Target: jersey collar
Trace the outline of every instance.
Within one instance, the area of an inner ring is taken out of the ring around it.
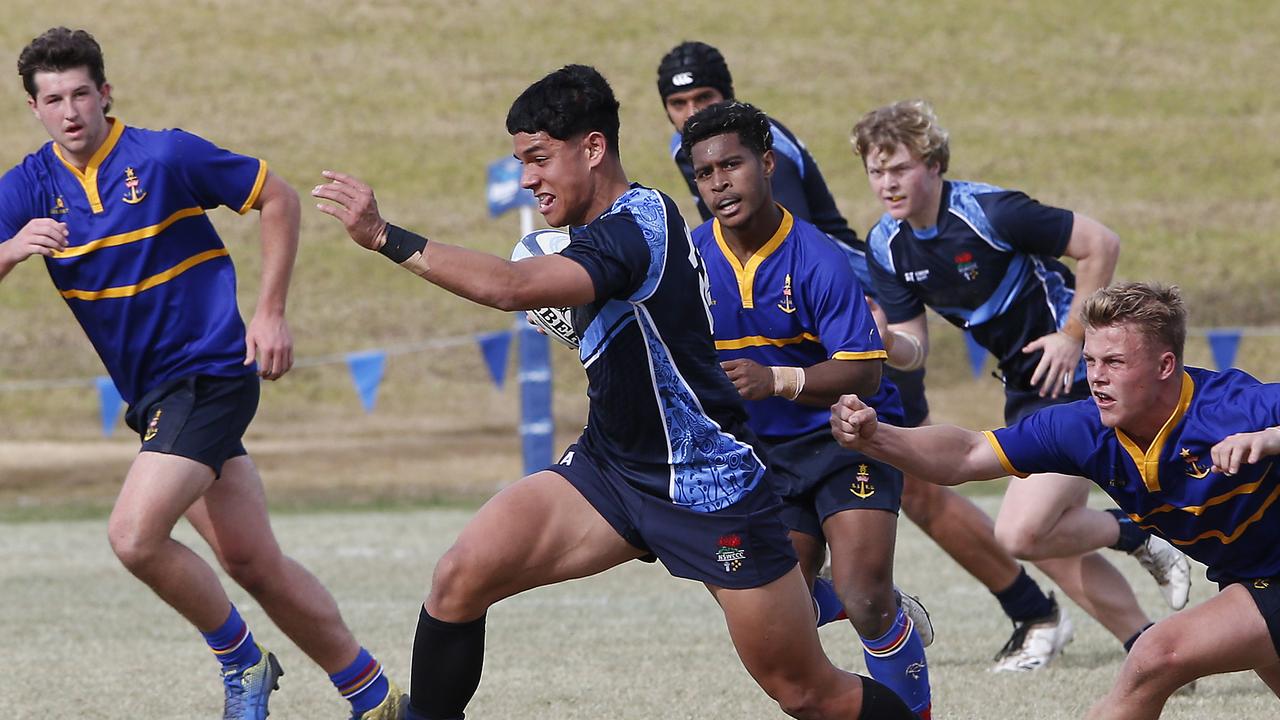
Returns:
[[[54,153],[66,168],[81,185],[95,214],[102,212],[103,208],[98,188],[97,176],[99,168],[117,144],[125,128],[125,124],[114,118],[107,118],[112,127],[107,137],[99,148],[93,155],[82,172],[64,157],[60,147],[56,142],[52,144]]]
[[[750,309],[754,307],[753,291],[755,274],[760,265],[779,247],[790,233],[794,223],[793,215],[779,204],[783,214],[782,221],[772,237],[749,258],[745,265],[741,263],[724,240],[719,219],[713,219],[712,229],[719,249],[734,272],[738,283],[743,309]]]
[[[1161,489],[1159,481],[1159,462],[1163,447],[1174,429],[1181,421],[1187,412],[1194,393],[1195,382],[1184,369],[1182,376],[1181,391],[1178,404],[1164,424],[1145,453],[1139,447],[1133,440],[1117,427],[1116,434],[1121,445],[1133,461],[1148,491],[1155,492]]]

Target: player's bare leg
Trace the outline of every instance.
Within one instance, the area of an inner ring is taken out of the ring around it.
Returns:
[[[178,520],[199,498],[213,482],[215,473],[207,466],[185,457],[141,451],[130,467],[108,523],[108,536],[112,549],[123,565],[198,629],[205,632],[215,629],[227,619],[231,604],[212,566],[170,535]]]
[[[1277,665],[1280,661],[1266,624],[1249,592],[1241,585],[1232,585],[1208,601],[1167,617],[1142,634],[1128,656],[1115,683],[1107,695],[1093,706],[1088,717],[1094,720],[1144,720],[1158,718],[1169,696],[1179,688],[1197,678],[1209,675],[1260,668],[1259,676],[1275,679]]]
[[[896,540],[897,515],[886,511],[861,509],[839,512],[829,517],[823,524],[832,557],[832,580],[837,593],[845,605],[846,613],[860,636],[867,638],[879,637],[889,630],[897,611],[897,603],[893,588],[893,562]]]
[[[1082,478],[1051,474],[1040,474],[1011,482],[996,522],[996,537],[1016,556],[1022,557],[1024,552],[1037,560],[1035,564],[1083,609],[1124,643],[1151,623],[1140,607],[1128,582],[1115,566],[1097,552],[1055,557],[1051,552],[1094,543],[1093,548],[1102,547],[1115,541],[1119,531],[1115,519],[1108,514],[1086,508],[1089,483]],[[1062,537],[1080,531],[1089,543],[1077,538]],[[1104,534],[1109,525],[1111,535]]]
[[[253,596],[276,625],[305,653],[328,673],[338,672],[354,660],[361,648],[342,619],[334,598],[312,573],[282,553],[270,526],[262,482],[254,464],[247,455],[226,460],[221,475],[187,513],[188,519],[209,544],[228,575]]]
[[[483,664],[485,614],[490,606],[507,597],[532,588],[596,574],[645,554],[628,543],[563,476],[544,470],[521,479],[492,497],[473,517],[435,567],[431,588],[421,613],[414,643],[409,717],[460,717],[478,686]],[[811,605],[806,605],[809,627],[813,628]]]
[[[746,669],[761,687],[790,716],[803,719],[826,720],[858,718],[864,702],[863,684],[859,678],[834,667],[823,653],[812,618],[811,601],[800,570],[797,566],[779,579],[760,587],[748,589],[729,589],[707,586],[723,609],[731,638]],[[896,715],[882,715],[887,718],[913,717],[899,701],[900,709]]]

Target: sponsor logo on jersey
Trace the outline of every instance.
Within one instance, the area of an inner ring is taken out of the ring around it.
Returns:
[[[54,207],[49,211],[51,215],[62,215],[67,214],[69,210],[65,203],[64,198],[60,195],[56,198]]]

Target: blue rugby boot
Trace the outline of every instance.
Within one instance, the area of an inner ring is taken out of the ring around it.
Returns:
[[[257,663],[248,667],[229,666],[222,671],[225,695],[223,720],[265,720],[269,713],[268,702],[270,693],[279,687],[278,679],[284,674],[279,662],[274,655],[260,645],[261,658]]]

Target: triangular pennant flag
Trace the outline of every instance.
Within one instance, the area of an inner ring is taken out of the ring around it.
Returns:
[[[491,377],[500,390],[504,386],[509,350],[512,336],[512,332],[508,330],[477,335],[477,340]]]
[[[353,381],[366,413],[372,412],[385,367],[386,353],[381,350],[367,351],[347,354],[346,358],[352,377]]]
[[[1222,371],[1234,366],[1235,358],[1242,335],[1241,329],[1214,329],[1208,331],[1207,336],[1217,370]]]
[[[982,373],[987,357],[987,350],[977,342],[969,332],[963,333],[965,339],[969,363],[974,377],[980,377]]]
[[[111,437],[120,414],[123,401],[112,380],[106,376],[97,376],[95,380],[100,402],[100,417],[104,436]]]

